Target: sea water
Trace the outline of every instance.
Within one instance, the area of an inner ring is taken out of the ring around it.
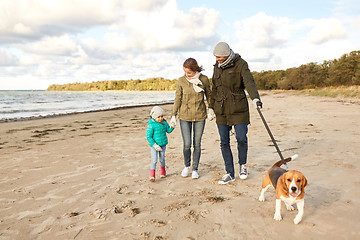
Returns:
[[[144,92],[134,91],[111,91],[97,92],[51,91],[0,91],[0,120],[17,119],[24,118],[45,116],[63,114],[101,110],[105,110],[115,108],[133,106],[154,105],[152,104],[172,103],[174,100],[175,92],[149,91]]]

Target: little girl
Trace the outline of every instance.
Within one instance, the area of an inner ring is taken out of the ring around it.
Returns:
[[[164,110],[158,106],[154,106],[150,112],[150,117],[147,129],[147,132],[146,136],[148,141],[151,148],[151,162],[150,181],[155,182],[155,173],[157,161],[159,156],[160,167],[161,171],[160,174],[160,178],[166,177],[165,162],[165,154],[166,146],[168,143],[168,139],[166,133],[171,133],[174,129],[174,127],[170,127],[168,123],[164,120]]]

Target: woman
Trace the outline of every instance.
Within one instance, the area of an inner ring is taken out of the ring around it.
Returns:
[[[175,127],[176,123],[176,114],[180,120],[180,125],[183,141],[183,148],[184,162],[185,166],[181,173],[181,176],[186,177],[189,175],[191,162],[191,144],[193,144],[192,178],[195,179],[199,178],[198,168],[201,152],[201,140],[205,125],[205,120],[207,117],[207,113],[204,95],[206,99],[210,99],[211,90],[208,77],[200,73],[204,69],[198,65],[197,61],[193,58],[189,58],[183,63],[184,75],[178,79],[176,88],[175,99],[170,126]],[[209,118],[214,118],[213,110],[209,115]],[[193,140],[191,140],[193,134]]]

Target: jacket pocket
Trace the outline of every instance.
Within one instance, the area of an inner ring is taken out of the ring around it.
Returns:
[[[241,73],[238,71],[231,71],[226,75],[224,77],[224,86],[228,88],[230,91],[235,92],[239,89],[241,88],[242,81],[241,78]]]
[[[220,114],[218,115],[223,115],[224,113],[224,102],[223,98],[219,97],[215,97],[214,100],[214,109],[213,109],[215,114],[217,115]]]
[[[232,97],[230,105],[231,106],[230,109],[229,108],[231,114],[238,113],[242,113],[248,111],[249,107],[248,106],[248,102],[245,94],[242,93],[238,94],[232,93]]]

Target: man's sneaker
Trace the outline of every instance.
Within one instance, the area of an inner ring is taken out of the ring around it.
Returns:
[[[181,175],[183,177],[188,177],[190,169],[190,167],[186,167],[182,170]]]
[[[199,175],[197,171],[193,171],[192,174],[192,178],[194,179],[198,179],[199,177]]]
[[[222,178],[218,183],[218,184],[222,184],[223,185],[236,180],[234,179],[236,178],[232,178],[230,174],[225,174]]]
[[[245,164],[242,164],[240,167],[240,174],[239,172],[240,179],[244,179],[243,180],[247,179],[248,175],[248,172]]]

